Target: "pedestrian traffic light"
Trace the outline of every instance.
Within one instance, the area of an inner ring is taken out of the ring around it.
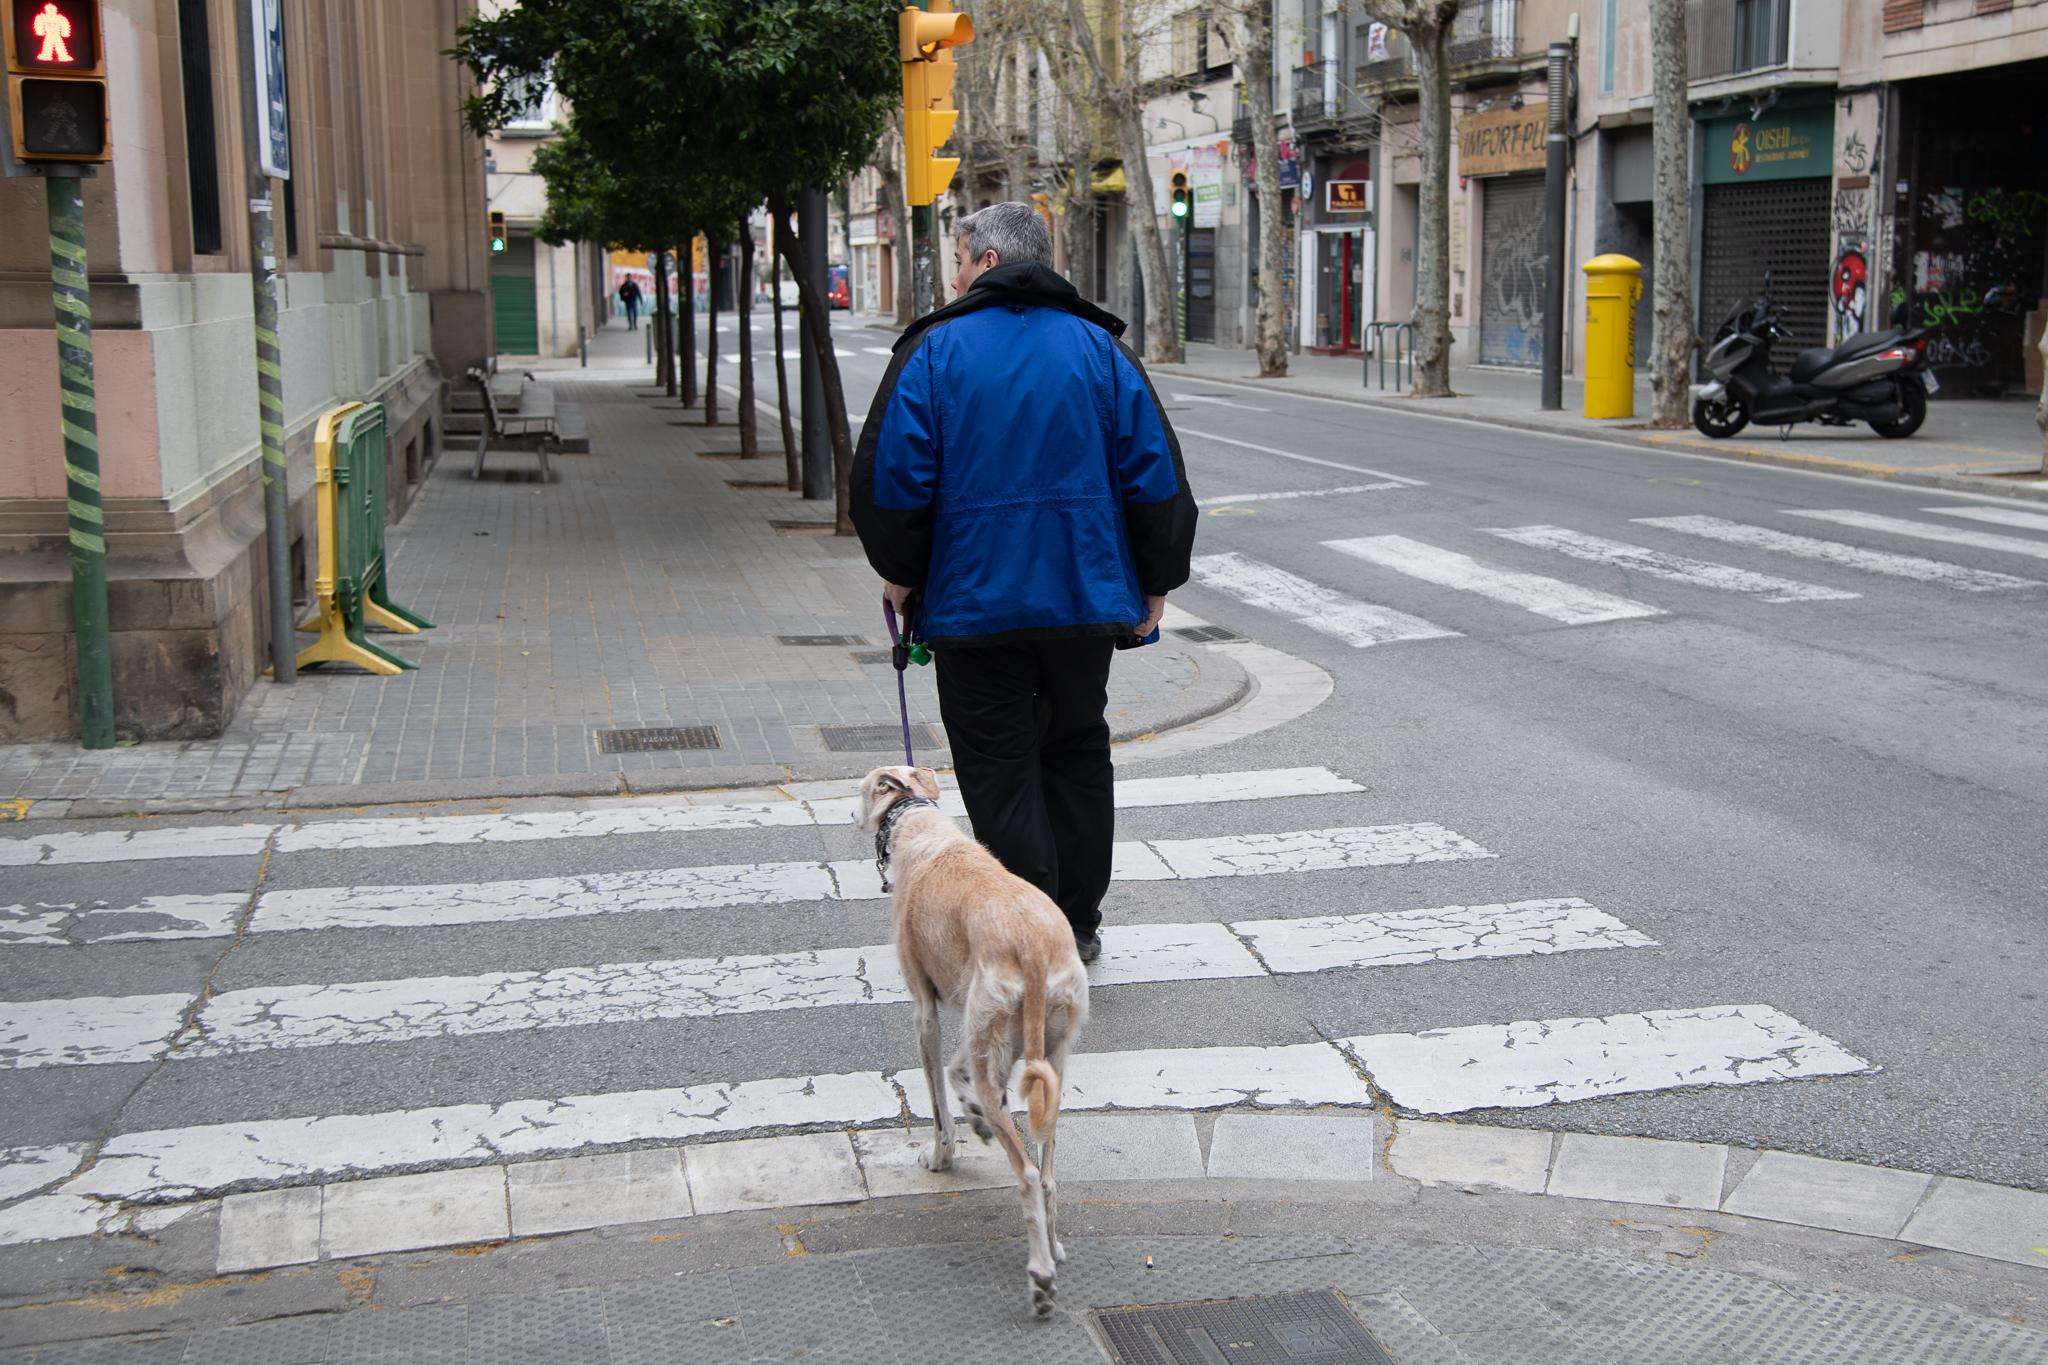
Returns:
[[[501,211],[491,211],[489,215],[490,237],[490,249],[494,254],[504,252],[507,248],[506,214]]]
[[[1174,172],[1171,178],[1172,194],[1170,212],[1176,219],[1185,219],[1190,213],[1192,198],[1188,183],[1188,178],[1185,172]]]
[[[9,0],[5,36],[9,111],[14,157],[24,162],[103,162],[112,160],[101,18],[97,0]]]
[[[949,186],[959,160],[935,155],[949,140],[957,117],[952,98],[955,62],[949,49],[973,41],[975,27],[968,16],[951,12],[950,0],[930,0],[930,10],[907,8],[899,14],[899,56],[902,66],[906,204],[914,206],[927,206]]]

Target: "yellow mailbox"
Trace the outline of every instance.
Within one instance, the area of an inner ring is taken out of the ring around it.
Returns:
[[[1609,253],[1589,260],[1582,267],[1588,276],[1584,415],[1589,418],[1618,418],[1634,416],[1635,307],[1641,291],[1641,263],[1625,256]]]

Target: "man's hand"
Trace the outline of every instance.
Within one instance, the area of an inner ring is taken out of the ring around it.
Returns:
[[[1167,601],[1166,595],[1147,595],[1148,616],[1136,629],[1136,635],[1141,639],[1149,637],[1161,622]]]
[[[899,614],[903,613],[907,599],[914,589],[885,582],[885,599]],[[1159,601],[1163,604],[1163,598]]]

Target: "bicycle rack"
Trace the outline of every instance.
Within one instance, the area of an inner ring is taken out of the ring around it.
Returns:
[[[1394,381],[1397,388],[1412,387],[1415,340],[1414,323],[1389,320],[1376,320],[1365,324],[1363,330],[1369,341],[1362,379],[1365,386],[1373,386],[1373,357],[1377,354],[1379,361],[1378,388],[1385,390],[1388,352],[1393,351]],[[1407,366],[1407,380],[1403,379],[1403,364]]]

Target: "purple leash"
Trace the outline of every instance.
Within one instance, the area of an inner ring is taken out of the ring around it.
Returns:
[[[899,635],[897,615],[893,605],[885,596],[884,603],[885,619],[892,643],[892,662],[898,677],[899,702],[906,766],[915,767],[907,709],[907,698],[905,688],[905,672],[909,663],[908,630],[907,618],[903,629]]]

